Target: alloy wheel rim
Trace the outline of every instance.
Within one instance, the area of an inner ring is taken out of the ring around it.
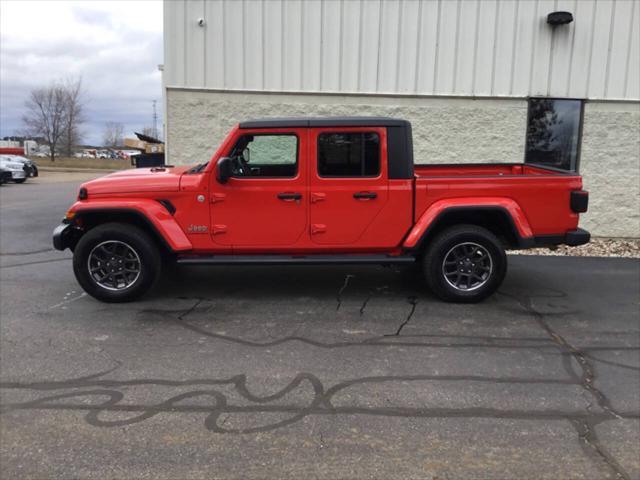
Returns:
[[[95,283],[106,290],[117,291],[121,291],[129,288],[137,282],[141,273],[141,262],[137,253],[131,246],[124,242],[115,240],[108,240],[97,245],[92,249],[89,255],[87,265],[88,271],[90,276]]]
[[[491,256],[486,248],[474,242],[465,242],[456,245],[449,250],[445,256],[442,265],[442,272],[445,279],[449,285],[457,290],[466,292],[475,290],[486,284],[489,280],[493,271],[493,264]]]

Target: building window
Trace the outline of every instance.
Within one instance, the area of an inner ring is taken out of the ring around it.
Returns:
[[[290,134],[273,134],[271,135],[243,135],[237,142],[230,155],[234,166],[234,177],[296,177],[298,169],[298,139],[296,135]]]
[[[326,133],[318,135],[318,172],[321,177],[374,177],[380,175],[380,157],[379,136],[375,133]]]
[[[579,164],[583,111],[583,101],[573,99],[529,98],[525,159],[525,163],[542,165],[577,172]]]

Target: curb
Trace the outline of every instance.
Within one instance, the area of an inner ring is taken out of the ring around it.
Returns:
[[[104,169],[86,168],[64,167],[44,167],[38,166],[38,170],[44,172],[74,172],[97,173],[106,173],[104,174],[115,172],[120,170],[112,169]]]

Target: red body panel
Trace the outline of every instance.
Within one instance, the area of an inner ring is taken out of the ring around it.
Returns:
[[[141,198],[135,199],[112,198],[114,199],[100,199],[89,201],[79,201],[73,204],[67,213],[72,212],[76,215],[92,211],[134,211],[146,217],[174,251],[185,251],[192,250],[192,244],[186,236],[182,228],[163,206],[159,202],[149,199]]]
[[[533,235],[558,234],[577,228],[579,216],[570,209],[570,191],[582,189],[582,180],[580,176],[554,172],[536,167],[500,165],[468,166],[461,165],[457,167],[450,166],[440,167],[426,167],[420,166],[416,168],[416,215],[418,219],[436,204],[440,208],[448,201],[452,206],[461,201],[470,206],[474,204],[488,206],[491,201],[502,199],[496,206],[512,205],[509,210],[522,237],[529,237]],[[520,213],[515,214],[515,206]]]
[[[386,127],[274,128],[260,129],[260,133],[289,133],[298,136],[298,172],[294,178],[231,178],[223,185],[216,179],[216,162],[230,152],[239,137],[253,131],[236,127],[230,133],[201,173],[190,173],[187,168],[141,169],[119,172],[85,183],[88,199],[73,204],[71,211],[102,210],[130,210],[145,215],[174,251],[196,254],[221,253],[387,253],[393,255],[416,246],[425,231],[449,208],[470,207],[498,207],[509,213],[521,238],[551,234],[562,234],[577,228],[579,217],[570,208],[570,191],[582,189],[582,177],[525,165],[415,165],[415,179],[397,180],[388,178],[387,137]],[[372,178],[323,178],[317,172],[317,137],[321,132],[376,132],[380,137],[381,174]],[[281,193],[300,193],[300,200],[284,200],[277,197]],[[375,193],[377,197],[370,199],[353,198],[357,192]],[[175,208],[173,215],[158,200],[168,200]]]
[[[230,178],[226,184],[220,184],[211,174],[211,233],[214,243],[226,246],[232,246],[237,250],[258,248],[265,249],[294,246],[307,231],[308,204],[306,166],[307,129],[271,129],[270,133],[284,133],[295,134],[298,139],[298,174],[292,178],[260,178],[256,177],[238,178]],[[251,130],[235,131],[223,155],[227,155],[240,136],[258,133]],[[299,200],[282,200],[277,197],[281,193],[299,193],[303,197]]]
[[[312,242],[320,247],[378,248],[393,247],[403,232],[397,232],[393,244],[387,244],[382,237],[368,237],[363,240],[365,234],[388,204],[388,193],[389,185],[387,165],[386,128],[358,127],[356,128],[315,128],[310,130],[309,160],[310,216],[310,233]],[[377,177],[344,178],[321,177],[315,167],[318,163],[316,143],[319,134],[332,132],[352,133],[357,132],[374,132],[379,135],[381,144],[380,173]],[[377,198],[353,198],[358,192],[375,194]],[[396,225],[392,222],[387,228],[394,231]],[[411,205],[407,203],[401,207],[406,209]]]
[[[501,208],[509,213],[521,237],[532,237],[532,232],[526,217],[518,205],[513,199],[497,197],[473,198],[466,198],[447,198],[438,200],[430,205],[419,218],[402,245],[407,248],[412,248],[416,246],[423,234],[438,217],[441,214],[450,208],[471,207],[496,207]]]
[[[175,167],[177,168],[155,169],[144,168],[119,171],[91,181],[84,185],[90,192],[92,196],[109,195],[119,193],[164,192],[179,191],[181,175],[190,167]]]

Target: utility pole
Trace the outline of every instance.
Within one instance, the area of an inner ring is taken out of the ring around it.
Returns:
[[[157,121],[157,113],[156,108],[157,100],[152,100],[153,106],[153,137],[157,139],[158,138]]]

